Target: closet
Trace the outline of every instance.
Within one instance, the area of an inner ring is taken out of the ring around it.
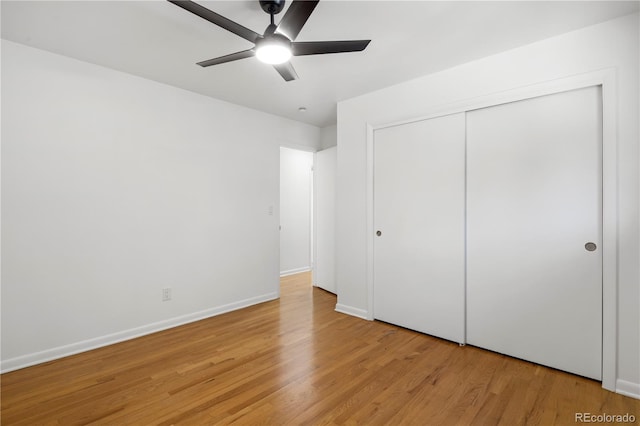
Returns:
[[[601,379],[602,351],[602,106],[600,86],[593,86],[375,130],[374,135],[374,226],[373,305],[375,318],[456,342],[467,343],[595,379]]]

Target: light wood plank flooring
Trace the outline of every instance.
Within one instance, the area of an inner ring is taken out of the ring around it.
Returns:
[[[300,424],[427,425],[562,424],[575,425],[575,413],[640,415],[640,401],[602,390],[600,383],[480,349],[452,343],[380,322],[369,322],[334,312],[336,296],[311,286],[309,273],[283,278],[281,299],[100,349],[1,375],[2,425],[69,425],[84,424],[121,425]]]

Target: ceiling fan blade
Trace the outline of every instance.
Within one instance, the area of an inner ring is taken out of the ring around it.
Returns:
[[[287,37],[291,40],[295,40],[304,25],[315,8],[319,1],[319,0],[308,1],[306,0],[294,0],[291,4],[278,25],[277,31]]]
[[[297,56],[338,53],[362,51],[367,47],[371,40],[351,40],[347,41],[328,41],[306,42],[292,42],[292,55]]]
[[[231,20],[208,9],[198,4],[188,0],[167,0],[170,2],[208,21],[245,39],[254,43],[261,37],[261,35]]]
[[[286,62],[282,64],[274,65],[274,67],[278,72],[284,79],[286,81],[290,81],[298,79],[298,75],[293,67],[290,62]]]
[[[220,57],[211,59],[204,61],[199,62],[196,64],[205,67],[220,64],[233,61],[242,59],[254,56],[256,54],[252,48],[247,50],[238,52],[227,55]]]

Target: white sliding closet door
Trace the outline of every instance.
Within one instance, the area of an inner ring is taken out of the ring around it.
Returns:
[[[601,379],[602,320],[601,189],[602,116],[600,87],[591,87],[472,111],[467,114],[467,144],[468,150],[467,193],[467,343],[595,379]]]
[[[374,225],[380,236],[374,236],[374,318],[457,342],[464,342],[464,196],[465,114],[457,114],[378,130],[374,133]]]

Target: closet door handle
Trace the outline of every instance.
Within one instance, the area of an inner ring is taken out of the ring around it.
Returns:
[[[597,249],[597,245],[595,243],[591,242],[587,242],[585,245],[585,248],[586,250],[591,252],[596,250]]]
[[[379,236],[383,235],[382,234],[382,233],[379,229],[377,232],[376,230],[376,235]]]

